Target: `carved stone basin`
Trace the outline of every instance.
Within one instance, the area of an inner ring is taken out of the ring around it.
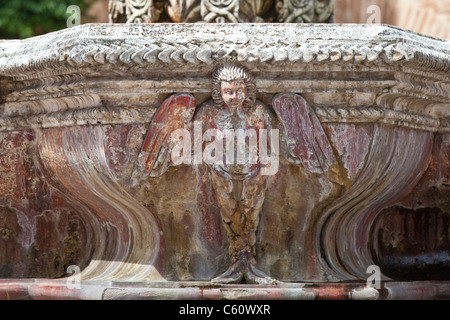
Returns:
[[[79,266],[82,281],[131,281],[136,282],[209,281],[226,271],[231,262],[230,243],[244,231],[229,232],[223,211],[233,201],[245,201],[221,193],[207,165],[191,162],[176,164],[169,162],[161,174],[142,174],[138,159],[151,148],[143,142],[160,134],[168,135],[170,126],[161,106],[172,97],[191,96],[195,117],[212,103],[212,76],[218,66],[227,63],[245,67],[254,79],[256,103],[267,110],[272,127],[280,130],[278,168],[263,182],[256,180],[245,189],[262,195],[248,206],[258,213],[252,231],[255,265],[264,275],[281,282],[367,282],[369,266],[379,266],[382,281],[449,281],[450,145],[450,43],[384,25],[284,24],[107,24],[84,25],[34,38],[0,42],[0,278],[58,278],[66,276],[69,265]],[[168,145],[158,144],[154,157],[158,158]]]

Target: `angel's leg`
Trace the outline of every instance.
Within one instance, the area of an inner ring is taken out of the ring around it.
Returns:
[[[275,279],[271,278],[256,267],[256,235],[260,219],[260,216],[265,197],[265,193],[270,182],[270,178],[268,176],[258,175],[248,177],[244,182],[243,197],[240,203],[240,210],[245,218],[246,224],[245,231],[247,242],[249,246],[249,252],[251,256],[248,260],[248,265],[244,275],[247,283],[264,284],[274,284],[278,282]]]
[[[219,283],[238,283],[243,279],[246,264],[243,263],[238,253],[245,248],[245,243],[241,236],[242,232],[241,227],[241,215],[239,209],[239,194],[242,189],[242,186],[232,180],[230,175],[225,172],[211,168],[210,173],[211,180],[214,188],[219,206],[224,227],[227,233],[229,243],[229,247],[228,251],[231,262],[231,265],[228,270],[218,277],[213,279],[212,282]]]
[[[261,208],[264,201],[264,195],[267,188],[268,181],[266,176],[257,175],[253,176],[231,176],[226,173],[212,169],[211,176],[221,210],[221,214],[228,237],[229,243],[229,254],[231,262],[230,268],[220,276],[211,281],[218,283],[236,283],[241,281],[244,276],[248,283],[273,284],[275,281],[256,268],[256,253],[255,249],[256,239],[256,234],[259,222]]]

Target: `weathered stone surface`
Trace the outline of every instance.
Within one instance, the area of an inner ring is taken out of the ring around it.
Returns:
[[[189,164],[164,166],[164,174],[134,177],[137,167],[163,151],[149,142],[157,133],[167,134],[180,123],[168,128],[159,116],[167,116],[161,106],[170,97],[188,97],[196,111],[211,102],[211,76],[218,65],[230,62],[245,66],[255,78],[255,102],[271,111],[273,127],[281,130],[279,167],[262,199],[260,220],[255,235],[255,255],[259,270],[283,282],[315,281],[322,282],[367,280],[367,266],[378,264],[385,280],[448,280],[448,252],[449,172],[450,93],[447,75],[450,68],[449,43],[386,26],[372,25],[231,24],[86,25],[22,41],[0,42],[0,249],[8,254],[0,256],[0,277],[62,277],[69,264],[81,266],[83,281],[208,281],[225,271],[230,262],[228,252],[230,239],[221,217],[221,201],[205,167]],[[412,234],[424,241],[423,252],[406,244]],[[410,273],[418,264],[405,258],[424,257],[423,273]],[[109,291],[111,299],[122,293],[133,296],[142,293],[120,291]],[[354,297],[374,297],[371,293],[353,292]],[[408,229],[412,224],[417,229],[412,233]],[[152,156],[142,158],[145,151]]]
[[[0,137],[1,151],[0,158],[2,183],[0,211],[0,247],[2,253],[0,257],[0,277],[4,278],[17,277],[47,277],[51,278],[65,276],[67,267],[72,264],[79,264],[81,268],[88,264],[91,247],[89,242],[90,228],[79,215],[77,207],[66,200],[63,194],[49,184],[42,175],[33,153],[34,133],[27,131],[20,132],[3,132]]]
[[[392,207],[384,209],[380,214],[374,227],[373,235],[375,259],[391,278],[400,279],[412,279],[439,280],[448,279],[448,273],[450,265],[449,249],[448,251],[450,226],[448,211],[450,204],[449,170],[450,138],[448,134],[436,135],[429,167],[418,184],[414,186],[410,194],[398,204]]]

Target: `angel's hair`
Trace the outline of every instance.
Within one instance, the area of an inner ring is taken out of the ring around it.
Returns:
[[[242,107],[250,107],[255,103],[256,99],[256,88],[253,77],[248,70],[244,67],[232,64],[227,64],[221,66],[217,68],[213,74],[212,81],[213,88],[212,89],[212,98],[214,102],[217,106],[222,106],[224,102],[221,93],[221,81],[229,82],[233,81],[240,80],[244,81],[247,89],[247,95]]]

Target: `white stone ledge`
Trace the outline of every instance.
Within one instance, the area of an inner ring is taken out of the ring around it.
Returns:
[[[31,77],[35,73],[51,74],[64,69],[111,64],[124,64],[130,66],[155,66],[169,64],[209,64],[230,58],[243,62],[274,63],[309,63],[340,62],[348,64],[369,62],[397,63],[401,61],[415,61],[437,71],[448,71],[450,67],[449,61],[450,42],[420,35],[415,33],[384,25],[368,25],[300,24],[198,24],[88,24],[20,41],[0,41],[0,75],[21,78]]]

